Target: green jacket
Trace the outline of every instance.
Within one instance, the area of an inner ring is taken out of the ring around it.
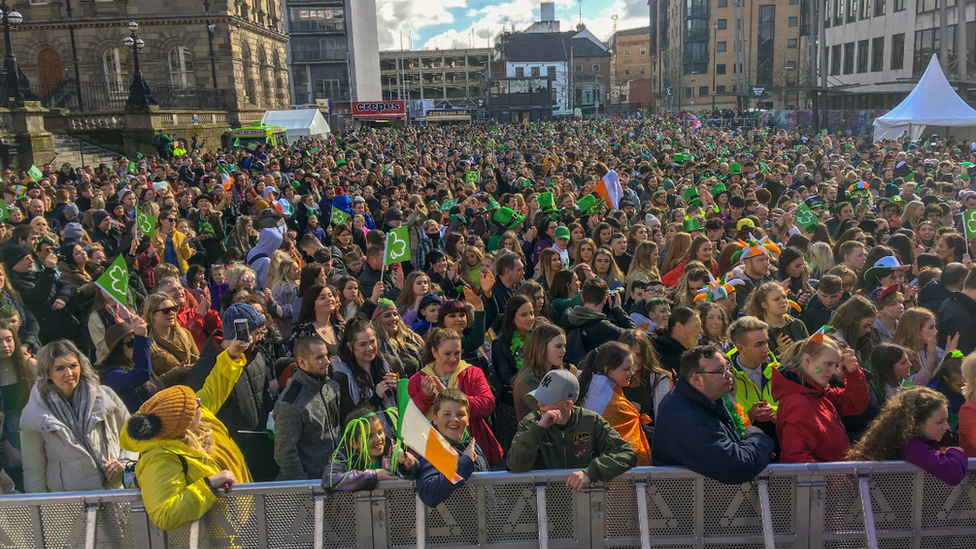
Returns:
[[[737,348],[732,348],[726,355],[731,364],[734,378],[734,388],[733,393],[736,402],[741,405],[746,412],[756,403],[765,400],[776,411],[778,404],[771,396],[771,378],[773,369],[779,367],[779,363],[773,354],[769,353],[769,359],[763,369],[763,376],[762,387],[757,387],[751,378],[741,369],[736,360],[738,353]]]
[[[540,411],[535,411],[524,417],[520,423],[507,458],[507,467],[514,472],[524,472],[535,469],[583,469],[592,481],[609,481],[636,465],[637,457],[631,446],[600,415],[576,405],[572,410],[570,422],[564,428],[557,425],[544,429],[536,423],[541,417]]]

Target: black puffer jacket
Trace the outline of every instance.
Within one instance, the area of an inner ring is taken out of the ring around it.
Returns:
[[[943,302],[951,298],[953,292],[949,290],[936,280],[932,280],[919,290],[918,297],[918,301],[919,305],[930,311],[934,314],[937,314]]]
[[[261,353],[250,350],[246,353],[247,363],[226,401],[217,414],[217,418],[225,425],[231,438],[238,444],[256,482],[273,480],[277,474],[278,468],[273,459],[274,443],[264,432],[267,426],[268,416],[274,406],[269,387],[269,370]],[[224,349],[220,346],[223,340],[220,335],[213,335],[201,351],[200,358],[192,368],[185,383],[196,392],[200,390],[216,364],[217,357]]]
[[[25,306],[37,319],[40,326],[40,339],[43,344],[60,337],[71,338],[77,337],[78,322],[73,318],[67,307],[56,311],[52,310],[53,303],[60,298],[67,305],[77,293],[77,288],[72,284],[58,279],[57,273],[54,269],[47,268],[29,273],[21,273],[11,270],[7,273],[13,288],[19,292]]]

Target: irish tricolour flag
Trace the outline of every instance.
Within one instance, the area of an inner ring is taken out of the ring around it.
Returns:
[[[605,375],[594,375],[592,379],[584,402],[583,407],[600,415],[631,445],[638,457],[638,464],[650,463],[650,446],[641,426],[640,415],[634,406],[624,395],[621,387]]]
[[[612,169],[607,172],[596,186],[594,190],[595,194],[603,198],[615,209],[619,209],[619,203],[624,193],[621,185],[619,181],[619,175]]]
[[[401,416],[402,422],[400,429],[401,440],[410,448],[426,459],[452,483],[456,483],[463,478],[457,474],[457,464],[458,454],[442,435],[434,428],[415,404],[410,400],[405,403],[404,412]]]

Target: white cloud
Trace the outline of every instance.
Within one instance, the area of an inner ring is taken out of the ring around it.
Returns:
[[[467,0],[377,0],[377,13],[380,50],[396,49],[400,48],[400,34],[402,30],[404,48],[408,48],[408,31],[412,31],[414,44],[418,44],[419,30],[425,27],[455,23],[455,18],[450,10],[467,7]]]
[[[413,48],[418,49],[443,49],[475,47],[486,47],[504,28],[522,30],[539,19],[539,0],[514,0],[481,7],[469,7],[471,0],[377,0],[380,50],[398,49],[400,45],[399,31],[403,30],[403,46],[408,48],[408,30],[413,32]],[[647,0],[615,0],[596,10],[584,4],[583,24],[601,40],[608,41],[613,29],[612,14],[618,14],[617,29],[621,30],[649,25]],[[579,21],[577,0],[555,0],[557,17],[563,31],[575,29]],[[423,29],[439,25],[450,25],[454,27],[433,36],[426,36]],[[594,17],[586,17],[588,8]],[[457,17],[449,10],[455,10]]]

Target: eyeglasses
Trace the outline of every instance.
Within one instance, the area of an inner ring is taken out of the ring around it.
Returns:
[[[695,373],[702,374],[716,374],[724,376],[732,373],[732,369],[728,367],[722,370],[718,371],[699,371]]]
[[[156,313],[162,313],[165,315],[174,314],[179,311],[179,307],[175,306],[170,307],[157,309]]]

